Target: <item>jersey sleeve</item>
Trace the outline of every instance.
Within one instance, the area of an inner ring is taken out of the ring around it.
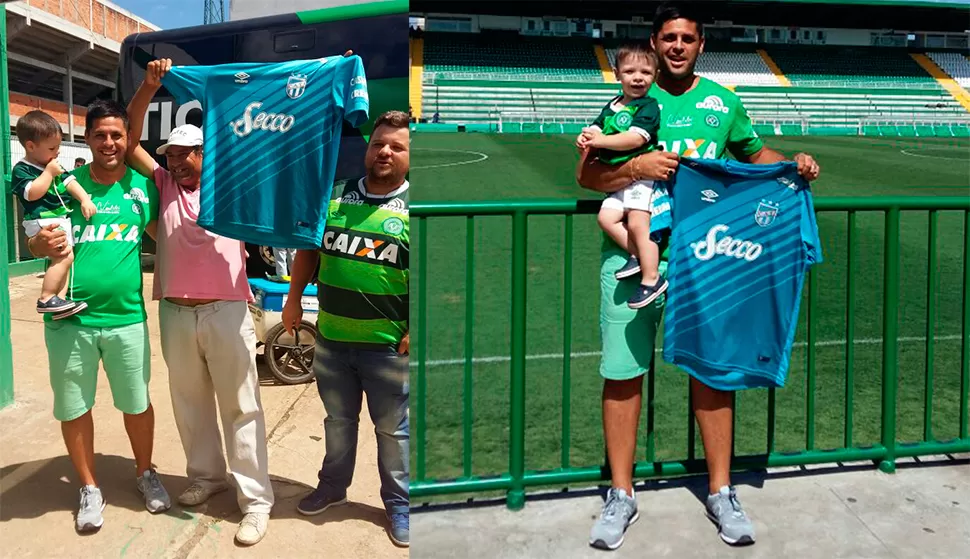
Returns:
[[[649,97],[645,97],[643,102],[638,108],[631,123],[630,130],[638,133],[643,136],[648,144],[656,142],[659,128],[660,116],[659,106],[655,99]]]
[[[162,78],[162,84],[175,98],[180,105],[194,100],[203,100],[206,82],[213,66],[175,66]]]
[[[734,115],[728,137],[727,146],[731,153],[737,156],[745,156],[752,155],[762,149],[764,145],[763,141],[754,130],[749,115],[739,99],[735,104]]]
[[[605,128],[606,112],[606,107],[600,111],[600,112],[596,119],[591,123],[591,127],[597,128],[601,131]]]
[[[22,200],[26,201],[26,193],[29,186],[34,179],[26,170],[23,165],[15,165],[11,173],[11,193]]]
[[[819,264],[823,261],[821,249],[821,245],[815,213],[812,196],[809,189],[806,184],[806,187],[800,190],[798,194],[803,198],[802,203],[803,207],[800,226],[802,244],[805,254],[806,262],[811,265],[815,265]]]
[[[356,128],[367,122],[369,115],[369,101],[366,78],[363,63],[359,56],[353,56],[344,61],[344,70],[341,74],[342,82],[339,86],[334,88],[335,104],[343,110],[344,119],[352,126]]]

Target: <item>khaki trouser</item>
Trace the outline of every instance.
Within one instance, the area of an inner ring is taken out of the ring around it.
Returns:
[[[187,475],[192,483],[215,488],[226,485],[226,467],[216,415],[217,400],[224,431],[230,472],[237,488],[237,501],[243,513],[269,513],[275,500],[268,473],[265,419],[261,405],[255,357],[256,339],[247,303],[243,301],[221,301],[195,307],[184,307],[162,300],[159,305],[160,329],[163,355],[169,370],[169,380],[175,418],[187,461]]]

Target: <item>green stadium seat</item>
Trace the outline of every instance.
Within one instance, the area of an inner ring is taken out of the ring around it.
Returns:
[[[936,133],[932,125],[917,125],[915,128],[917,135],[921,137],[935,137]]]

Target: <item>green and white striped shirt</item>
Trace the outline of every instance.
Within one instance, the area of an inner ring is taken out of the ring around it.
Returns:
[[[321,248],[318,295],[320,306],[318,329],[325,340],[374,351],[395,350],[408,329],[409,289],[409,184],[406,180],[402,186],[383,196],[370,195],[367,191],[362,179],[334,185]]]

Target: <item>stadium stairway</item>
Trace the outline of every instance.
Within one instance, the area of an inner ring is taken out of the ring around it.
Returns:
[[[911,57],[939,83],[941,87],[951,95],[970,113],[970,94],[928,56],[924,54],[911,53]]]
[[[791,83],[767,52],[763,49],[757,49],[756,53],[758,54],[764,63],[770,70],[782,86],[790,87]]]
[[[413,38],[409,41],[410,55],[409,102],[409,106],[412,110],[413,118],[420,118],[422,114],[422,90],[423,68],[424,64],[423,55],[424,47],[422,38]]]
[[[596,44],[594,47],[595,54],[602,74],[604,83],[618,83],[612,69],[612,60],[608,58],[607,54],[602,45]]]

